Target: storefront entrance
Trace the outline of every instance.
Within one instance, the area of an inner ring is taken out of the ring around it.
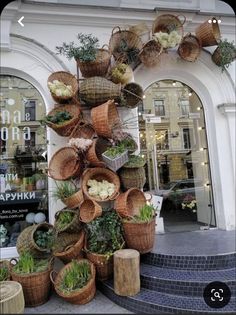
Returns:
[[[211,185],[211,178],[208,151],[207,137],[205,125],[204,110],[200,100],[196,93],[186,85],[178,81],[168,80],[163,80],[154,83],[146,89],[143,103],[139,110],[140,145],[142,154],[146,157],[147,162],[146,166],[147,180],[144,190],[150,191],[164,198],[160,215],[164,220],[165,232],[172,232],[191,231],[216,226],[213,195]]]

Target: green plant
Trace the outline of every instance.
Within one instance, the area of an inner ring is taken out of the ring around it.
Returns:
[[[56,46],[56,51],[60,54],[64,55],[65,56],[69,59],[73,58],[78,59],[83,62],[95,61],[99,45],[99,41],[97,37],[92,36],[92,34],[85,34],[79,33],[77,36],[80,45],[76,46],[74,42],[70,42],[69,44],[63,42],[62,46]]]
[[[9,273],[8,268],[6,266],[2,266],[0,269],[0,281],[4,281],[7,280]]]
[[[234,45],[234,41],[230,42],[226,39],[222,40],[220,40],[217,50],[219,51],[220,57],[219,62],[217,62],[217,64],[220,68],[221,67],[222,72],[226,70],[229,66],[232,61],[236,58],[236,46]]]
[[[129,64],[136,63],[138,60],[139,49],[138,49],[134,47],[129,47],[128,43],[123,39],[120,41],[120,45],[117,47],[116,52],[117,53],[121,54],[120,55],[121,60],[124,59],[122,60],[126,62]]]
[[[58,182],[55,182],[57,187],[55,191],[53,192],[53,196],[56,200],[61,199],[59,200],[63,200],[71,196],[77,192],[78,190],[74,184],[72,182],[68,181],[64,181],[59,184],[56,183]]]
[[[64,122],[69,120],[73,118],[72,117],[70,113],[66,111],[58,111],[53,115],[47,115],[45,119],[45,120],[55,124],[59,124],[58,125],[65,123]]]
[[[136,155],[130,155],[129,157],[129,161],[123,165],[123,167],[130,168],[137,168],[142,167],[144,166],[146,162],[144,158],[140,156]]]
[[[145,204],[144,206],[139,209],[140,211],[139,215],[136,215],[130,218],[131,221],[140,222],[148,222],[152,220],[155,215],[156,210],[154,206],[153,205],[149,205]]]
[[[20,255],[18,263],[13,267],[13,271],[20,274],[27,274],[36,272],[40,272],[45,271],[48,267],[49,262],[48,261],[47,259],[38,259],[36,260],[29,252],[25,252]]]
[[[119,144],[119,145],[112,147],[106,150],[103,154],[108,157],[112,159],[114,159],[119,156],[126,151],[126,147],[122,144]]]
[[[65,228],[68,224],[70,224],[73,219],[75,214],[71,212],[66,211],[62,211],[64,212],[59,213],[58,217],[55,223],[55,226],[54,226],[56,230],[61,230]]]
[[[136,150],[137,146],[136,142],[135,141],[132,137],[129,136],[125,138],[119,142],[119,145],[123,146],[128,150],[132,151]]]
[[[49,229],[48,231],[41,230],[37,230],[34,234],[34,239],[36,244],[40,247],[44,249],[51,249],[53,244],[54,238],[53,229]]]

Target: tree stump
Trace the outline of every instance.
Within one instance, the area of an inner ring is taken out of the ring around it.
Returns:
[[[140,255],[137,250],[129,249],[122,249],[114,252],[114,290],[117,295],[126,296],[132,296],[137,294],[140,290]]]
[[[25,303],[23,292],[21,284],[15,281],[3,281],[1,282],[0,283],[0,314],[22,314],[24,313]]]

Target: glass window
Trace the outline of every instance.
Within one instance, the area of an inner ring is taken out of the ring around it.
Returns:
[[[187,128],[183,128],[183,145],[184,149],[191,149],[193,145],[193,129]]]
[[[34,100],[27,100],[26,104],[25,105],[25,120],[28,121],[35,121],[36,119],[36,101]]]
[[[181,115],[184,116],[188,116],[188,115],[190,112],[189,100],[187,100],[183,99],[179,101]]]
[[[165,116],[165,109],[164,100],[154,99],[154,103],[155,115],[158,116]]]
[[[169,147],[168,130],[156,130],[155,134],[156,136],[156,146],[157,150],[168,150],[169,148]]]

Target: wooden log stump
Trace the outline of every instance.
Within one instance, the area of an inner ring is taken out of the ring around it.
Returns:
[[[0,283],[0,314],[22,314],[24,313],[25,303],[23,292],[21,284],[15,281],[3,281],[1,282]]]
[[[114,291],[117,295],[126,296],[132,296],[137,294],[140,290],[140,255],[138,251],[133,249],[122,249],[114,252]]]

